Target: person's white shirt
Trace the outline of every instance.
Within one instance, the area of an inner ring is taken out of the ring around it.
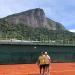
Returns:
[[[49,55],[45,55],[45,62],[46,64],[50,64],[50,56]]]

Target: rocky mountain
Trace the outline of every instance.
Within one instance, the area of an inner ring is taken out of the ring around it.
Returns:
[[[8,16],[0,19],[0,39],[14,39],[12,38],[21,39],[28,40],[32,40],[37,41],[35,40],[40,41],[49,41],[53,40],[54,42],[54,40],[58,42],[55,43],[75,43],[74,40],[75,42],[75,34],[71,32],[68,31],[68,29],[67,31],[63,25],[50,19],[47,17],[46,17],[44,12],[43,9],[37,8],[35,9],[33,9],[19,13],[18,13],[11,15]]]
[[[48,28],[50,30],[59,30],[57,29],[62,30],[64,30],[65,29],[62,24],[56,22],[46,17],[44,12],[43,9],[37,8],[35,9],[33,9],[19,13],[8,16],[4,18],[5,20],[6,21],[11,24],[15,25],[18,24],[22,24],[36,28],[37,27],[41,28],[40,27]]]

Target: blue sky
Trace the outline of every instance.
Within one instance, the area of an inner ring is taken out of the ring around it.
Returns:
[[[13,13],[18,13],[24,11],[35,8],[40,8],[44,9],[46,16],[55,21],[62,23],[66,28],[67,29],[71,31],[75,31],[75,0],[0,0],[0,18],[4,17],[8,15],[15,14]]]

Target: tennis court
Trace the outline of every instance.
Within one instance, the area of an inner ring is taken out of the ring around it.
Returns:
[[[14,64],[12,65],[0,65],[0,75],[39,75],[39,69],[37,65],[35,64]],[[53,75],[75,75],[75,63],[52,63],[50,69],[50,74]]]

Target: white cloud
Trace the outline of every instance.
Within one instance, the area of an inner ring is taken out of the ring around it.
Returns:
[[[71,32],[75,32],[75,29],[71,29],[73,30],[68,30]]]
[[[23,11],[35,8],[43,8],[45,10],[46,16],[47,16],[52,19],[63,24],[68,30],[68,28],[71,29],[75,29],[75,26],[72,25],[75,25],[75,15],[74,17],[75,13],[75,0],[0,0],[0,17],[4,17],[8,15],[15,14],[13,13],[18,13]]]

